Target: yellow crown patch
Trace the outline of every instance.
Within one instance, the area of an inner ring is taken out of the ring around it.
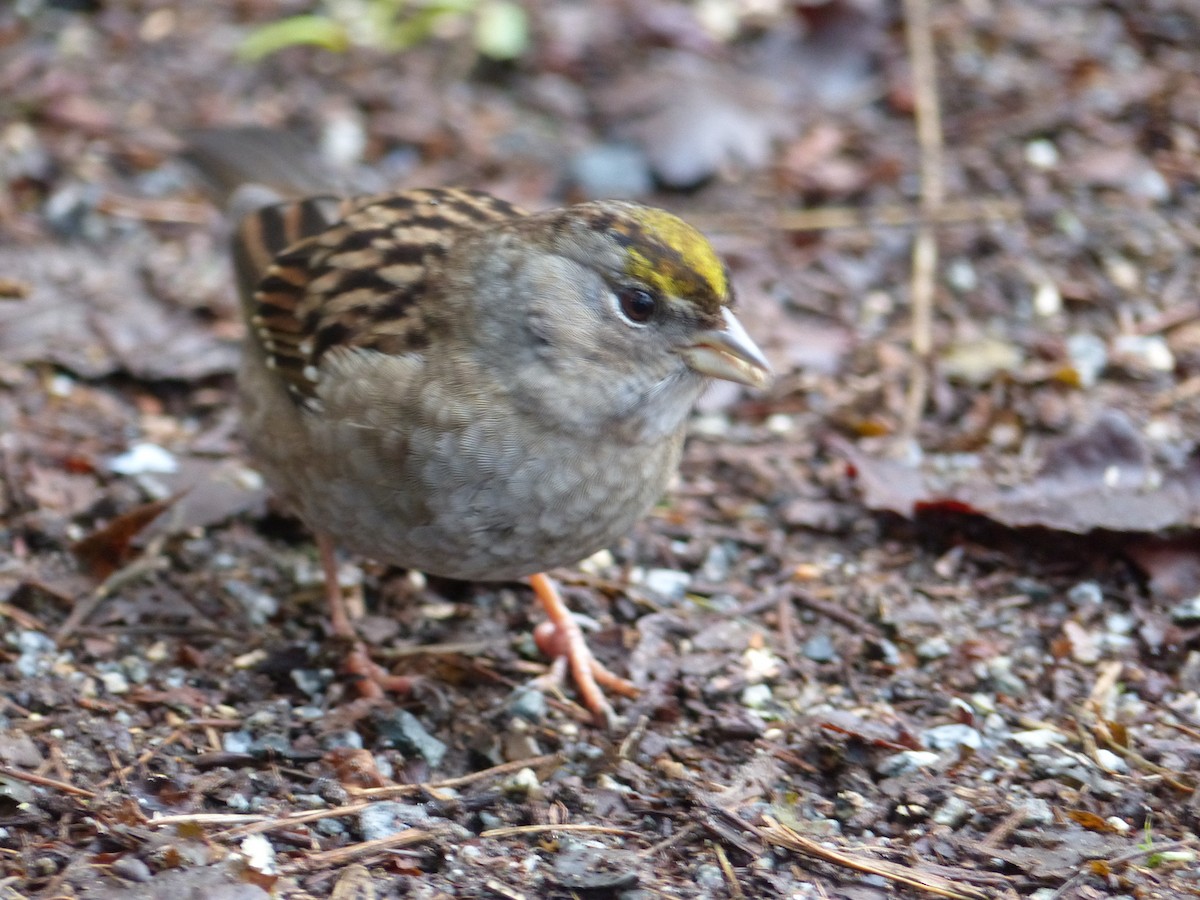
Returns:
[[[649,207],[639,207],[628,211],[628,222],[634,226],[627,231],[618,225],[616,229],[626,237],[627,273],[665,294],[694,301],[708,312],[713,312],[728,299],[729,289],[725,267],[706,238],[697,230],[674,215],[663,210]]]

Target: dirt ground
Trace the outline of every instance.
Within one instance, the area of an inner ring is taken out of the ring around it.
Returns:
[[[261,25],[313,9],[306,3],[19,0],[0,16],[0,898],[567,898],[1200,897],[1200,6],[1167,0],[840,0],[806,3],[533,0],[516,60],[490,60],[471,26],[496,4],[441,16],[408,47],[292,48],[252,61],[237,50]],[[701,401],[678,484],[620,545],[559,576],[599,655],[642,688],[613,734],[586,724],[572,698],[529,687],[548,668],[529,636],[539,617],[526,586],[452,584],[346,557],[343,573],[373,655],[395,671],[424,675],[416,693],[364,707],[336,666],[342,651],[328,636],[311,537],[268,498],[240,451],[233,397],[240,324],[226,254],[227,226],[177,157],[186,130],[239,123],[300,133],[354,184],[479,186],[532,209],[597,196],[631,196],[671,208],[707,232],[731,266],[745,320],[779,372],[765,394],[720,386]]]

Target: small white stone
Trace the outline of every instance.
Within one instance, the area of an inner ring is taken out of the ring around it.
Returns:
[[[178,462],[172,454],[158,445],[150,443],[134,444],[128,451],[109,460],[109,469],[116,474],[125,475],[138,475],[150,473],[169,474],[178,471]]]
[[[240,845],[241,852],[246,857],[247,865],[260,872],[268,874],[274,872],[274,862],[275,852],[268,839],[263,834],[253,834],[246,837]]]
[[[946,750],[962,747],[977,749],[981,746],[982,740],[978,731],[968,725],[955,723],[932,727],[922,732],[920,736],[923,745],[933,750]]]
[[[1105,821],[1111,827],[1115,833],[1122,834],[1127,834],[1131,829],[1131,825],[1125,820],[1115,815],[1106,818]]]
[[[777,678],[782,670],[782,662],[772,651],[766,648],[751,647],[747,649],[742,656],[747,680],[754,683]]]
[[[1043,317],[1049,317],[1057,314],[1062,311],[1063,303],[1061,293],[1058,288],[1052,281],[1047,280],[1038,284],[1033,296],[1033,306],[1036,313]]]
[[[1024,805],[1024,817],[1021,824],[1028,826],[1040,826],[1052,824],[1055,819],[1055,814],[1047,801],[1041,798],[1033,798],[1026,801]]]
[[[765,424],[766,429],[772,434],[777,435],[787,435],[795,428],[795,422],[793,417],[787,414],[781,413],[775,413],[767,417]]]
[[[115,671],[101,672],[99,677],[108,693],[116,695],[127,693],[130,687],[128,680],[123,673]]]
[[[1107,771],[1122,774],[1129,772],[1129,767],[1127,763],[1123,758],[1109,750],[1099,747],[1096,751],[1096,759],[1099,765]]]
[[[1066,349],[1072,365],[1078,376],[1080,384],[1084,387],[1092,387],[1108,364],[1108,352],[1104,342],[1096,336],[1088,333],[1077,333],[1068,336],[1066,340]]]
[[[691,577],[687,572],[663,568],[654,568],[646,570],[641,584],[649,590],[665,598],[672,599],[681,599],[690,584]]]
[[[751,709],[763,709],[772,700],[772,691],[769,685],[761,683],[748,685],[742,692],[741,697],[741,701],[743,705]]]
[[[946,657],[952,652],[952,648],[948,640],[944,637],[939,635],[927,639],[916,647],[916,653],[919,658],[925,660],[931,660]]]
[[[1036,139],[1027,143],[1024,149],[1024,155],[1027,163],[1035,168],[1043,170],[1052,169],[1059,164],[1060,156],[1057,146],[1048,139]]]
[[[951,796],[934,812],[931,818],[937,824],[955,828],[965,823],[971,814],[971,809],[964,799],[957,796]]]
[[[939,754],[927,751],[907,750],[884,758],[876,767],[876,771],[885,777],[892,777],[935,765],[940,759]]]
[[[532,797],[536,797],[541,793],[542,787],[536,774],[532,768],[526,767],[521,769],[503,783],[503,788],[507,793]]]
[[[606,549],[598,551],[578,564],[579,569],[587,574],[595,575],[599,575],[606,571],[611,569],[615,564],[615,559],[610,551]]]
[[[1066,737],[1062,733],[1052,729],[1042,728],[1013,733],[1010,738],[1028,750],[1046,749],[1055,745],[1066,743]]]
[[[961,293],[965,293],[975,290],[978,285],[978,275],[970,260],[959,258],[948,261],[945,276],[948,284],[955,290]]]
[[[1114,354],[1134,361],[1149,370],[1160,372],[1172,372],[1175,368],[1176,360],[1167,343],[1161,335],[1148,335],[1124,334],[1118,336],[1113,343]]]
[[[48,386],[48,392],[53,396],[61,398],[68,397],[73,391],[75,384],[74,380],[70,376],[60,373],[55,375],[49,380]]]

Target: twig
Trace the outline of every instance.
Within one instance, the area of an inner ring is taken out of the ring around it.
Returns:
[[[408,828],[403,831],[381,838],[308,855],[280,867],[280,871],[285,874],[293,874],[328,867],[335,867],[386,850],[410,846],[428,841],[438,836],[439,832],[414,828]]]
[[[554,832],[567,832],[593,834],[606,834],[642,840],[643,835],[635,831],[623,828],[581,823],[576,824],[566,823],[558,824],[544,824],[504,827],[486,830],[480,833],[480,837],[487,838],[507,837],[522,834],[536,834]]]
[[[716,842],[714,849],[721,869],[730,887],[730,896],[736,900],[744,900],[745,895],[737,879],[736,874],[730,862],[722,844]]]
[[[914,110],[920,159],[920,204],[923,218],[914,241],[912,260],[912,348],[914,357],[900,434],[907,441],[913,441],[928,398],[935,282],[938,259],[937,243],[930,220],[944,204],[945,190],[943,176],[943,138],[932,33],[929,18],[928,0],[904,0],[905,28],[913,80]]]
[[[144,824],[155,827],[184,824],[207,825],[227,825],[247,823],[260,823],[269,817],[259,814],[215,813],[183,813],[171,815],[158,816],[148,819]],[[279,820],[269,820],[273,824]]]
[[[25,772],[0,763],[0,777],[6,777],[43,787],[51,788],[66,793],[91,799],[96,796],[95,792],[81,788],[66,782]]]
[[[784,232],[810,232],[844,230],[867,230],[879,228],[913,227],[925,224],[939,226],[988,221],[1007,221],[1021,219],[1024,209],[1019,202],[1003,198],[989,198],[946,201],[936,209],[915,208],[907,204],[888,204],[866,209],[842,206],[827,206],[810,209],[781,210],[769,218],[751,218],[735,214],[693,213],[691,219],[706,232],[723,233],[760,230],[765,227]]]
[[[811,840],[768,816],[763,816],[767,826],[756,830],[769,842],[852,870],[883,877],[889,880],[951,900],[987,900],[987,895],[974,887],[953,882],[944,877],[885,861],[860,858]]]
[[[212,840],[223,839],[232,839],[289,828],[295,825],[331,818],[338,818],[359,813],[370,807],[370,802],[363,801],[322,810],[317,810],[295,813],[280,817],[243,825],[211,836]],[[155,824],[164,820],[156,818]],[[186,818],[181,816],[172,818]]]
[[[563,754],[554,753],[506,763],[468,775],[436,782],[358,789],[348,788],[353,797],[376,799],[410,795],[430,791],[459,787],[492,777],[496,777],[529,768],[534,769],[553,764],[561,764],[564,760]]]

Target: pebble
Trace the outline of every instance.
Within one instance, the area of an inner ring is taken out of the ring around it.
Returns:
[[[1025,801],[1023,808],[1024,812],[1022,824],[1029,826],[1046,826],[1054,823],[1054,813],[1048,802],[1041,798],[1032,798]]]
[[[773,695],[771,688],[764,683],[748,685],[742,692],[741,701],[744,706],[753,709],[763,709],[771,702]]]
[[[1043,317],[1048,317],[1056,315],[1062,311],[1063,304],[1061,292],[1052,281],[1046,280],[1039,283],[1034,291],[1033,306],[1037,314]]]
[[[227,731],[222,737],[222,745],[225,752],[236,754],[243,754],[249,752],[253,744],[253,739],[249,732],[243,730]]]
[[[1081,386],[1085,388],[1093,387],[1108,363],[1108,351],[1104,341],[1095,335],[1084,333],[1075,333],[1066,338],[1066,350]]]
[[[502,783],[502,790],[511,795],[526,796],[535,800],[542,792],[542,787],[536,774],[529,766],[521,769]]]
[[[920,643],[915,651],[919,659],[930,660],[947,657],[952,651],[951,643],[944,637],[939,635],[928,639]]]
[[[893,777],[908,773],[935,765],[940,759],[939,754],[927,751],[907,750],[886,757],[877,764],[876,772],[885,777]]]
[[[710,547],[700,568],[701,575],[707,581],[717,584],[723,583],[728,577],[733,561],[736,557],[736,549],[728,543],[720,542]]]
[[[964,724],[952,723],[931,728],[924,731],[920,734],[921,743],[932,750],[948,750],[960,747],[967,747],[973,749],[979,749],[982,744],[981,734],[976,729]]]
[[[645,571],[642,577],[642,585],[665,599],[674,600],[682,599],[691,581],[691,576],[686,572],[663,568],[653,568]]]
[[[813,635],[803,645],[802,652],[806,658],[819,663],[826,663],[835,661],[839,658],[833,642],[828,634],[822,632]]]
[[[337,819],[333,818],[321,818],[316,824],[316,829],[322,834],[333,837],[338,837],[345,833],[345,825]]]
[[[528,686],[519,686],[513,692],[509,700],[509,709],[513,715],[522,720],[533,723],[541,722],[545,718],[547,711],[547,703],[545,695],[542,691]]]
[[[17,632],[15,639],[6,636],[6,643],[15,643],[20,653],[16,665],[18,672],[24,677],[33,678],[50,673],[54,665],[57,648],[52,639],[39,631],[24,630]]]
[[[1200,623],[1200,594],[1178,604],[1171,609],[1170,615],[1175,624],[1186,625],[1192,625]]]
[[[326,669],[322,670],[301,668],[290,671],[291,678],[296,687],[306,694],[311,697],[318,695],[332,681],[332,673]]]
[[[697,867],[695,871],[695,880],[698,887],[712,890],[716,890],[726,886],[725,877],[721,869],[716,864],[706,863]]]
[[[968,293],[977,289],[979,279],[975,268],[970,260],[963,258],[957,258],[948,262],[945,272],[945,277],[949,286],[960,293]]]
[[[1096,582],[1086,581],[1075,584],[1067,591],[1067,598],[1075,607],[1099,605],[1103,600],[1102,590]]]
[[[959,827],[967,821],[971,814],[971,808],[966,801],[957,796],[951,796],[932,814],[931,818],[934,823],[954,828]]]
[[[1129,772],[1129,766],[1125,759],[1109,750],[1099,747],[1096,751],[1096,759],[1099,765],[1107,771],[1120,774],[1124,774]]]
[[[444,743],[429,733],[414,715],[405,710],[398,710],[378,721],[378,727],[381,737],[406,754],[416,754],[425,759],[431,767],[436,768],[445,756],[447,748]]]
[[[649,194],[653,189],[653,180],[645,155],[637,148],[628,144],[600,144],[582,151],[569,162],[568,177],[577,190],[588,199],[608,198],[623,199],[635,199]]]
[[[987,675],[998,693],[1014,696],[1024,695],[1028,689],[1024,681],[1012,671],[1013,667],[1013,660],[1006,656],[1000,656],[987,661],[984,666]]]
[[[99,677],[105,688],[108,693],[116,695],[127,693],[130,688],[129,682],[125,675],[121,672],[115,671],[103,671],[99,672]]]
[[[153,876],[151,871],[145,862],[133,856],[125,855],[112,862],[112,872],[116,875],[127,880],[142,883],[150,881]]]
[[[1170,372],[1175,369],[1176,360],[1165,339],[1160,335],[1123,334],[1116,337],[1113,343],[1113,352],[1124,361],[1142,369],[1152,372]]]
[[[268,839],[262,834],[251,834],[242,841],[240,849],[246,860],[248,866],[260,872],[269,873],[274,872],[274,863],[275,851]]]
[[[1062,733],[1052,729],[1043,728],[1017,732],[1010,735],[1011,739],[1028,750],[1038,750],[1065,743],[1067,738]]]
[[[124,453],[111,458],[108,462],[108,468],[114,473],[128,476],[146,474],[170,474],[178,471],[178,463],[174,455],[158,445],[144,442],[133,445]]]
[[[1055,144],[1048,139],[1040,138],[1028,142],[1025,146],[1024,151],[1025,160],[1032,167],[1043,170],[1050,170],[1057,166],[1060,160],[1060,154]]]
[[[278,612],[279,605],[277,600],[269,594],[255,589],[243,581],[229,580],[224,583],[224,588],[241,606],[250,624],[257,626],[263,625]]]
[[[783,673],[783,661],[767,647],[750,647],[743,654],[743,661],[746,679],[752,683],[778,678]]]
[[[424,823],[431,817],[419,806],[392,801],[382,801],[372,804],[359,814],[359,824],[364,841],[378,840],[407,830],[419,822]]]

